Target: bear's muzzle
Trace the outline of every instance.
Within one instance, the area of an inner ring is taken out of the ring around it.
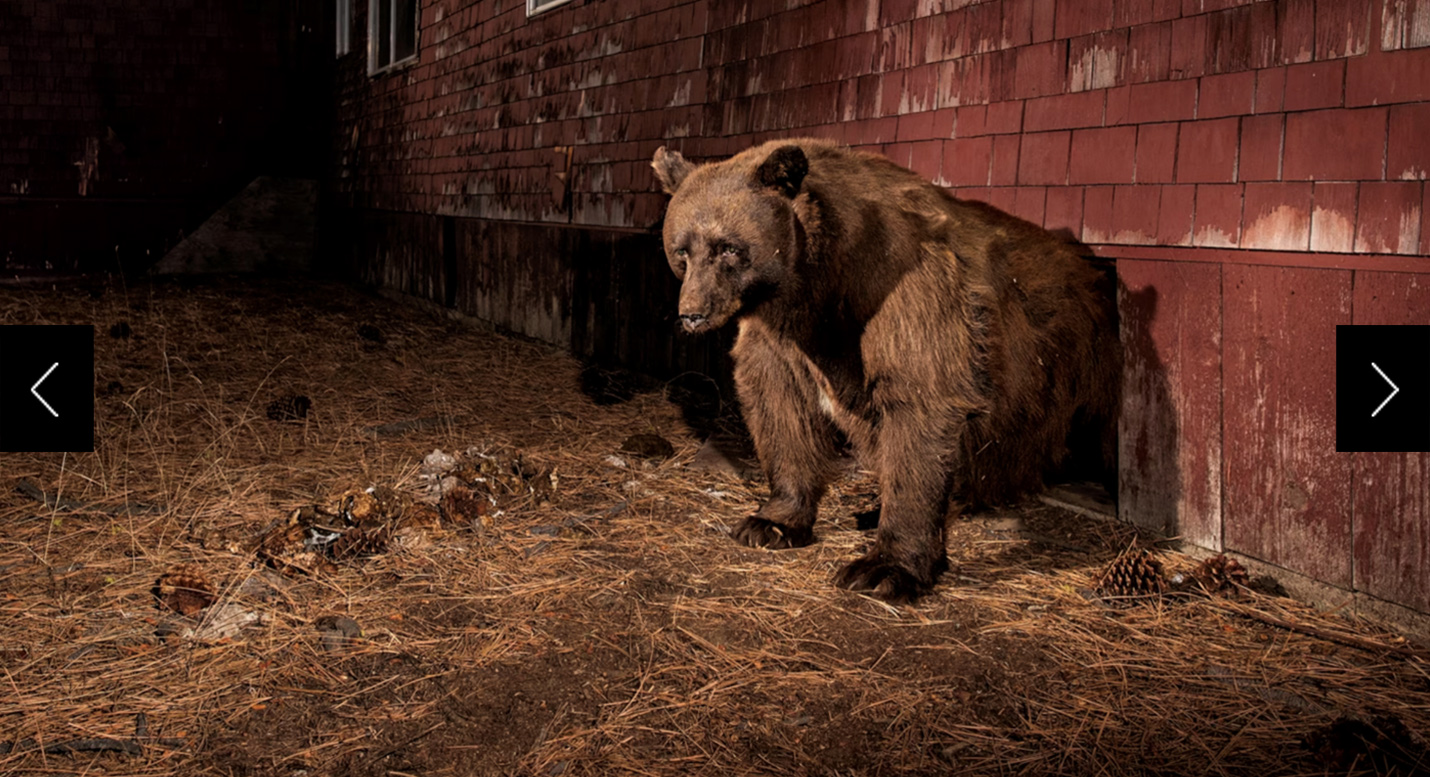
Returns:
[[[681,313],[679,317],[682,325],[686,332],[695,333],[710,328],[710,321],[707,315],[700,313]]]

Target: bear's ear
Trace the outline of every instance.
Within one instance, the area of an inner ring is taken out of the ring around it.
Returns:
[[[777,190],[791,199],[799,193],[804,179],[808,172],[808,159],[799,146],[789,145],[776,149],[755,171],[755,180],[760,186]]]
[[[694,168],[692,164],[686,160],[680,152],[668,150],[664,145],[655,152],[651,165],[665,192],[673,195]]]

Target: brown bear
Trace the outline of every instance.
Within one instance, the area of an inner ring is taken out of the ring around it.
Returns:
[[[836,584],[894,601],[907,601],[928,592],[947,565],[944,519],[952,501],[995,504],[1041,486],[1043,476],[1067,457],[1069,437],[1079,425],[1098,430],[1104,455],[1112,456],[1118,397],[1120,354],[1110,297],[1097,289],[1101,276],[1067,241],[982,203],[961,201],[886,158],[815,139],[791,139],[754,147],[724,161],[697,166],[662,146],[651,164],[670,199],[662,232],[668,262],[682,281],[678,315],[687,332],[709,331],[735,319],[739,332],[732,352],[741,407],[771,488],[770,499],[732,532],[737,541],[754,547],[789,548],[812,543],[817,506],[836,471],[844,442],[878,478],[881,502],[877,538],[871,550],[839,571]]]

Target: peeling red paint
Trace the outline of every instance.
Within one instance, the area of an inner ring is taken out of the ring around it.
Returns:
[[[1307,250],[1310,242],[1312,185],[1308,183],[1248,183],[1245,188],[1243,236],[1240,243],[1241,247],[1277,250]]]
[[[1195,222],[1193,240],[1193,245],[1211,247],[1236,247],[1240,242],[1242,204],[1241,187],[1237,185],[1198,185],[1197,189]]]
[[[1335,454],[1335,325],[1351,323],[1351,271],[1229,265],[1224,267],[1224,365],[1225,537],[1227,548],[1308,573],[1318,579],[1347,588],[1351,583],[1350,454]]]
[[[1315,183],[1313,189],[1313,205],[1311,232],[1311,251],[1348,252],[1353,251],[1355,235],[1355,218],[1358,196],[1358,185],[1354,183]]]
[[[1419,247],[1422,185],[1418,182],[1369,182],[1361,184],[1355,240],[1355,251],[1371,253],[1418,253]]]

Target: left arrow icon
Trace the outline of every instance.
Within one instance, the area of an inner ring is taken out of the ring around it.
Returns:
[[[54,371],[58,366],[57,361],[41,376],[31,388],[30,391],[45,407],[57,419],[59,415],[39,393],[38,388]]]

